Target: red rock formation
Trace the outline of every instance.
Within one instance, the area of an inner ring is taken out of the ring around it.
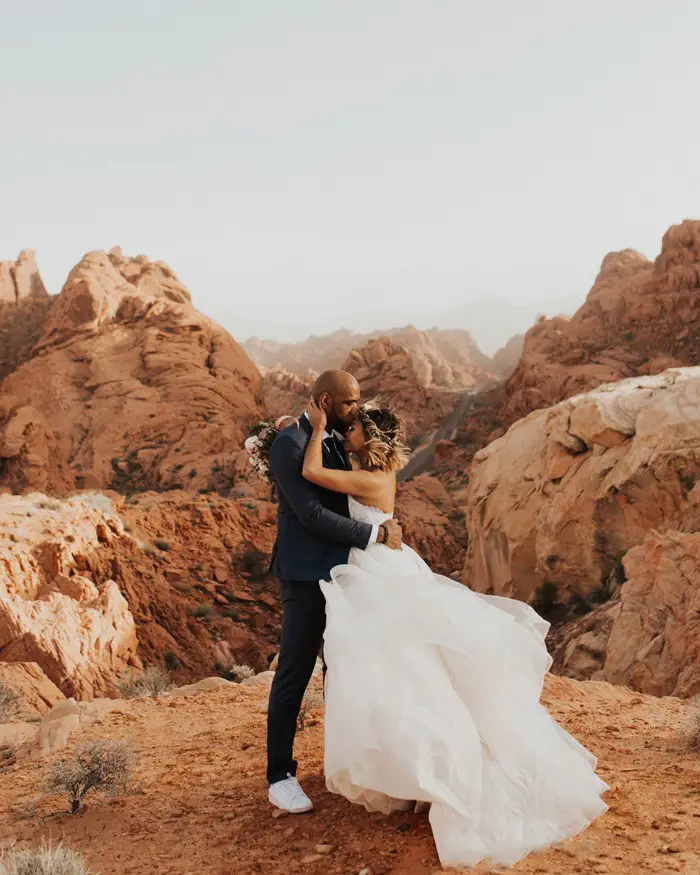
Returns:
[[[22,718],[41,715],[47,712],[58,702],[65,698],[63,694],[58,688],[46,675],[37,663],[29,662],[20,662],[8,663],[0,662],[0,681],[18,695],[18,716]]]
[[[507,343],[496,352],[491,360],[491,371],[500,377],[509,378],[517,368],[522,354],[526,335],[518,334],[509,339]]]
[[[109,504],[99,497],[91,502],[74,500],[63,505],[36,495],[22,498],[9,496],[0,497],[0,554],[3,571],[0,581],[0,659],[12,663],[36,663],[53,683],[67,695],[91,698],[113,690],[115,679],[130,665],[136,665],[136,632],[133,618],[126,600],[113,579],[94,580],[85,567],[85,555],[120,537],[122,532],[119,520],[99,506]]]
[[[229,487],[233,466],[232,452],[240,446],[250,423],[260,417],[260,374],[233,339],[225,331],[192,308],[188,294],[165,264],[148,262],[143,256],[130,261],[117,250],[108,253],[89,253],[74,270],[50,310],[30,357],[3,380],[0,401],[0,484],[18,492],[32,489],[61,494],[76,488],[117,488],[120,492],[185,487],[195,490]]]
[[[42,299],[48,297],[47,292],[37,266],[35,258],[35,252],[31,250],[22,250],[16,262],[0,261],[0,302],[15,304],[26,298]]]
[[[265,669],[279,642],[279,605],[276,582],[268,576],[269,555],[274,537],[275,506],[252,498],[235,501],[217,496],[170,492],[164,494],[150,493],[124,501],[115,495],[116,505],[106,496],[94,492],[65,501],[36,495],[0,497],[0,615],[0,668],[4,662],[35,662],[65,694],[85,698],[114,691],[115,680],[131,666],[154,663],[168,665],[180,680],[194,680],[228,667],[225,662],[246,662]]]
[[[604,259],[598,276],[585,303],[571,319],[559,318],[543,320],[527,333],[521,362],[508,385],[508,402],[505,414],[509,422],[539,407],[549,406],[574,394],[630,376],[658,373],[670,367],[700,364],[700,309],[697,304],[700,285],[700,221],[688,220],[670,228],[663,238],[661,252],[653,263],[631,249],[612,253]]]
[[[556,592],[558,603],[590,594],[621,573],[621,558],[634,546],[641,543],[651,530],[692,529],[700,523],[700,512],[694,486],[700,472],[700,367],[623,381],[531,414],[474,457],[468,492],[467,522],[469,549],[464,578],[475,590],[530,599],[545,587]]]
[[[459,393],[427,388],[420,382],[413,359],[406,349],[396,344],[388,338],[382,337],[351,353],[342,367],[357,378],[364,398],[380,396],[384,401],[393,405],[406,422],[408,436],[422,435],[434,429],[440,421],[454,409],[459,397]]]
[[[651,531],[642,544],[628,552],[623,561],[627,580],[622,586],[618,600],[601,607],[566,630],[554,655],[554,670],[569,677],[600,679],[654,695],[690,697],[700,692],[700,534],[668,531],[663,534]]]
[[[262,396],[265,413],[268,417],[275,418],[285,415],[297,416],[304,410],[308,402],[314,378],[314,374],[309,374],[303,379],[294,374],[277,367],[264,371],[262,386]]]
[[[435,572],[448,576],[460,571],[464,562],[466,542],[465,515],[453,498],[436,478],[428,476],[419,476],[400,486],[397,496],[396,516],[403,528],[405,543],[417,551]]]

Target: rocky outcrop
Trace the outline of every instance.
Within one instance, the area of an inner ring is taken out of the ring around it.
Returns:
[[[65,698],[63,694],[59,689],[46,675],[37,663],[28,662],[5,663],[0,661],[0,681],[16,693],[18,697],[18,714],[22,717],[42,715],[48,711],[57,703]]]
[[[544,586],[558,603],[587,595],[622,578],[621,558],[633,547],[641,543],[652,529],[694,531],[700,524],[699,487],[695,486],[700,470],[700,368],[671,370],[653,377],[633,378],[575,397],[552,408],[532,413],[474,457],[467,498],[468,555],[463,579],[475,590],[531,600]]]
[[[36,263],[35,252],[31,250],[22,250],[16,262],[6,261],[0,261],[0,303],[18,304],[21,300],[30,298],[35,299],[47,299],[48,295]]]
[[[464,562],[466,542],[464,513],[437,478],[426,476],[417,476],[407,483],[400,485],[397,496],[396,517],[402,525],[405,543],[417,551],[436,573],[450,576],[460,571]]]
[[[86,571],[86,555],[123,534],[121,523],[108,509],[108,502],[98,498],[93,504],[78,499],[59,505],[42,496],[32,495],[23,498],[5,496],[0,499],[0,660],[11,663],[36,663],[50,680],[65,694],[89,699],[112,690],[116,678],[129,665],[137,665],[135,624],[126,600],[114,580],[96,581]]]
[[[459,393],[427,388],[420,381],[412,358],[408,351],[387,337],[382,337],[351,353],[342,368],[353,374],[358,381],[364,398],[380,397],[383,401],[392,405],[405,421],[408,437],[422,435],[434,429],[454,408],[459,398]]]
[[[523,351],[525,339],[525,335],[518,334],[509,339],[506,344],[497,351],[491,360],[491,369],[493,373],[502,378],[509,378],[517,368]]]
[[[484,385],[494,379],[491,360],[481,352],[469,332],[461,330],[444,330],[435,328],[423,331],[411,326],[361,335],[342,329],[324,337],[313,336],[297,344],[251,339],[243,347],[262,369],[277,368],[294,374],[307,381],[309,370],[318,373],[330,368],[340,368],[353,351],[383,337],[389,338],[394,344],[404,347],[410,355],[418,382],[424,387],[455,390],[468,389]]]
[[[114,692],[116,679],[141,663],[164,665],[183,683],[229,667],[226,663],[248,663],[263,670],[279,642],[279,604],[276,585],[268,576],[269,556],[274,538],[274,507],[267,502],[247,498],[237,501],[212,496],[170,492],[161,495],[154,493],[116,503],[96,492],[61,501],[38,495],[0,497],[0,664],[36,662],[47,677],[67,695],[83,699]]]
[[[185,487],[193,490],[230,488],[233,470],[232,449],[240,447],[250,423],[260,417],[261,375],[229,334],[191,307],[189,295],[165,264],[125,258],[119,250],[89,253],[73,271],[47,314],[41,334],[28,356],[3,380],[0,393],[0,484],[16,492],[35,490],[63,495],[76,488],[111,488],[124,492]]]
[[[653,262],[631,249],[607,255],[585,303],[572,318],[543,319],[527,333],[520,363],[508,385],[508,401],[505,415],[509,422],[537,408],[549,406],[577,393],[631,376],[655,374],[672,367],[700,364],[700,308],[697,301],[700,284],[700,221],[685,220],[682,224],[671,227],[663,238],[661,252]]]
[[[304,379],[295,374],[278,367],[264,371],[261,390],[265,415],[271,418],[276,418],[286,415],[298,416],[307,405],[314,379],[314,374],[307,374]]]
[[[663,534],[652,531],[642,543],[628,552],[623,561],[627,580],[622,586],[618,600],[602,607],[567,630],[564,639],[555,652],[554,669],[565,676],[605,680],[653,695],[690,697],[700,692],[700,534],[668,531]]]

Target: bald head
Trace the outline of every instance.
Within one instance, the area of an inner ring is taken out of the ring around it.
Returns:
[[[323,372],[316,380],[312,389],[312,396],[327,413],[329,427],[344,433],[357,418],[360,400],[360,387],[354,376],[348,372],[334,369]]]

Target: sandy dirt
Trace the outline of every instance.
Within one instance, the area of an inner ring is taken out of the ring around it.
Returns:
[[[0,840],[14,838],[35,844],[45,837],[82,850],[93,872],[102,875],[177,875],[308,872],[353,875],[370,866],[373,875],[424,875],[440,871],[426,815],[400,814],[389,817],[367,813],[326,792],[323,779],[323,728],[321,715],[297,737],[301,781],[317,804],[314,814],[274,819],[266,797],[264,732],[267,690],[260,687],[233,687],[184,699],[128,702],[72,738],[64,757],[79,743],[94,738],[122,739],[133,746],[137,787],[133,794],[105,802],[96,796],[81,815],[46,817],[64,806],[62,799],[42,795],[47,764],[20,750],[15,763],[0,772]],[[637,875],[641,872],[700,874],[700,754],[691,751],[683,731],[690,707],[677,699],[656,699],[600,683],[582,683],[549,676],[543,699],[556,718],[599,757],[599,772],[611,788],[606,797],[611,810],[581,836],[520,862],[512,871],[522,873]],[[330,853],[318,855],[317,844],[332,845]],[[26,808],[35,803],[34,817]]]

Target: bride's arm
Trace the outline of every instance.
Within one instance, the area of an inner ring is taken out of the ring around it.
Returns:
[[[375,486],[375,476],[371,472],[362,470],[344,471],[323,467],[322,444],[323,428],[314,428],[312,435],[306,447],[302,472],[303,477],[316,485],[332,491],[359,496],[365,494]]]

